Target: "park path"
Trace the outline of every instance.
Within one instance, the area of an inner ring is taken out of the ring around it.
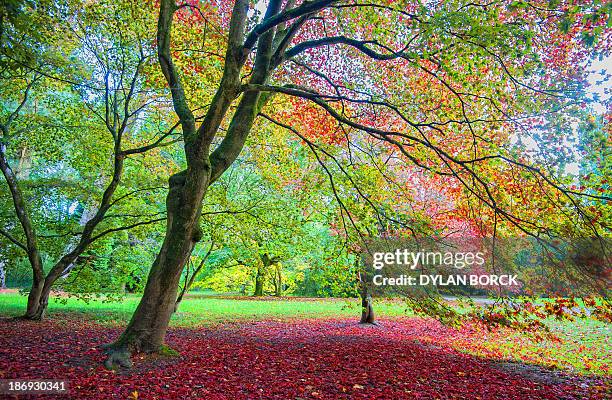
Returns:
[[[596,392],[577,381],[568,380],[548,381],[505,368],[500,368],[498,363],[469,356],[445,346],[437,346],[422,338],[443,334],[446,329],[434,323],[416,318],[397,321],[384,321],[380,327],[358,325],[348,320],[331,320],[267,321],[232,323],[198,329],[173,329],[168,336],[168,344],[181,352],[180,356],[170,357],[136,356],[134,370],[119,372],[107,371],[99,367],[105,356],[98,346],[113,340],[119,334],[119,329],[100,326],[85,320],[46,321],[41,323],[6,320],[0,321],[0,379],[15,378],[69,379],[71,392],[67,398],[86,399],[335,399],[561,399],[604,398],[603,391]]]

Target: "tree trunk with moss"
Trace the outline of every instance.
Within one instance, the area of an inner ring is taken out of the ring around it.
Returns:
[[[183,269],[188,261],[195,244],[202,237],[199,225],[202,203],[209,185],[221,176],[237,158],[243,147],[257,114],[269,96],[260,96],[260,91],[241,88],[240,72],[247,58],[242,40],[246,24],[249,5],[248,0],[237,0],[232,11],[223,77],[202,121],[200,126],[196,129],[196,120],[188,104],[180,78],[171,56],[170,45],[172,18],[178,7],[173,0],[161,0],[158,23],[157,46],[159,63],[171,91],[174,110],[179,118],[183,136],[187,168],[170,178],[167,199],[167,225],[165,239],[152,267],[140,302],[124,332],[116,342],[108,346],[108,357],[105,363],[106,368],[130,365],[129,355],[134,352],[156,352],[161,348],[168,325],[176,303],[179,280]],[[250,79],[252,83],[263,84],[267,81],[272,53],[273,30],[259,36],[258,49]],[[212,143],[232,103],[241,96],[221,143],[211,152]],[[273,0],[272,12],[279,13],[280,2]]]
[[[107,367],[129,364],[129,354],[134,351],[156,352],[161,348],[170,317],[174,308],[181,272],[200,236],[198,227],[203,198],[209,185],[215,182],[234,162],[242,150],[256,117],[274,92],[265,90],[269,75],[288,57],[293,57],[287,50],[299,28],[310,16],[333,2],[332,0],[306,2],[296,7],[291,0],[281,16],[282,0],[270,0],[261,23],[246,35],[250,2],[246,0],[235,0],[229,23],[223,73],[215,94],[206,108],[205,115],[197,128],[195,116],[188,103],[178,70],[172,61],[171,40],[173,14],[181,7],[173,0],[160,0],[157,33],[157,51],[160,67],[171,93],[173,106],[181,127],[187,168],[170,179],[170,188],[167,200],[167,231],[162,247],[151,269],[142,298],[128,326],[119,339],[109,347],[109,356],[105,363]],[[216,139],[223,121],[231,121],[218,145]],[[255,55],[246,74],[244,70],[253,51]],[[290,29],[286,23],[293,20]],[[231,108],[233,115],[227,116]],[[239,99],[237,106],[232,104]]]
[[[151,269],[142,298],[127,327],[121,336],[111,347],[111,354],[105,365],[110,368],[116,363],[123,366],[130,366],[128,354],[132,352],[155,352],[161,348],[168,324],[175,307],[179,282],[183,268],[188,260],[195,244],[201,237],[199,222],[202,200],[207,188],[209,170],[204,167],[200,170],[195,170],[190,174],[183,172],[172,176],[170,180],[170,188],[167,198],[167,233],[161,249]]]
[[[275,276],[274,282],[275,288],[275,296],[279,297],[282,296],[282,267],[280,263],[276,263],[274,270]]]
[[[264,283],[265,275],[264,268],[266,268],[262,265],[258,265],[256,272],[255,279],[255,286],[253,296],[263,296]]]

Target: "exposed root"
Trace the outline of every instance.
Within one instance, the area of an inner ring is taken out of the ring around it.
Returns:
[[[111,370],[115,370],[121,368],[129,369],[133,366],[131,359],[130,360],[131,353],[124,349],[119,349],[113,348],[112,345],[107,347],[107,352],[108,356],[104,363],[105,368]]]
[[[155,355],[159,357],[171,358],[180,356],[180,353],[176,350],[166,345],[162,345],[155,350],[149,349],[144,349],[135,343],[127,344],[126,346],[125,342],[118,341],[113,343],[101,345],[100,348],[104,350],[107,355],[104,365],[108,370],[116,370],[121,368],[126,369],[131,369],[133,366],[131,359],[132,354],[142,353]]]
[[[40,314],[35,314],[37,315],[25,315],[13,317],[14,320],[18,320],[31,321],[41,322],[44,321],[44,317]]]
[[[40,305],[36,311],[34,312],[27,312],[25,315],[21,316],[21,320],[22,319],[33,321],[42,321],[45,319],[47,306],[45,305]]]

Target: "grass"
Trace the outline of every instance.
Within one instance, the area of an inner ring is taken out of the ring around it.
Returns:
[[[270,298],[259,300],[248,298],[226,298],[215,296],[204,296],[192,295],[186,297],[181,304],[179,310],[172,318],[171,325],[178,327],[195,327],[213,325],[220,322],[271,319],[352,317],[356,319],[360,312],[357,300],[283,298],[279,300]],[[73,298],[51,299],[48,309],[48,314],[51,318],[67,314],[83,317],[107,325],[119,324],[128,321],[139,301],[139,296],[129,294],[121,301],[106,302],[101,299],[93,299],[87,304],[82,300]],[[17,293],[0,293],[0,316],[17,316],[24,313],[26,302],[26,297]],[[406,307],[400,302],[385,302],[379,304],[376,310],[379,316],[407,316]]]
[[[551,369],[560,370],[576,374],[610,376],[612,366],[611,325],[603,322],[585,319],[577,319],[573,321],[563,321],[549,320],[545,321],[554,337],[537,341],[531,336],[507,329],[462,336],[449,343],[453,348],[466,353],[492,359],[512,361],[538,365]]]
[[[558,339],[537,341],[519,332],[507,330],[454,335],[450,338],[433,338],[437,344],[447,345],[463,352],[492,359],[512,360],[580,374],[610,376],[612,348],[610,344],[611,325],[601,322],[580,319],[573,321],[548,321],[549,326]],[[190,295],[186,297],[171,321],[171,326],[193,328],[211,326],[224,322],[332,318],[358,318],[360,312],[358,300],[285,298],[279,299],[227,298],[215,296]],[[65,318],[76,318],[95,321],[101,324],[110,326],[125,325],[138,303],[140,297],[128,294],[122,301],[91,300],[88,304],[75,298],[51,299],[48,311],[50,318],[60,321]],[[14,292],[0,294],[0,316],[17,316],[24,313],[26,297]],[[408,316],[405,307],[400,301],[392,302],[378,302],[375,309],[378,316],[388,317]]]

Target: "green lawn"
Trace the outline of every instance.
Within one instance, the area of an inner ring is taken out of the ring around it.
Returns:
[[[292,298],[257,300],[249,298],[227,298],[212,296],[191,295],[184,299],[177,314],[171,319],[171,326],[195,327],[230,321],[299,318],[360,317],[359,301],[352,299],[306,299]],[[137,295],[128,295],[121,301],[105,302],[101,300],[92,300],[87,304],[82,300],[71,298],[61,300],[54,298],[50,301],[48,312],[50,317],[62,315],[81,316],[106,324],[121,323],[127,321],[136,307],[139,299]],[[24,313],[26,301],[26,297],[17,293],[0,293],[0,316],[17,316]],[[407,316],[406,308],[401,302],[385,302],[377,305],[376,312],[381,316]]]
[[[500,329],[496,331],[470,335],[460,335],[447,343],[460,351],[487,358],[512,361],[517,361],[529,364],[536,364],[547,368],[562,370],[573,373],[592,375],[610,376],[612,365],[611,325],[603,322],[585,319],[577,319],[573,321],[560,321],[550,320],[546,321],[554,337],[538,340],[530,336],[508,329]]]

